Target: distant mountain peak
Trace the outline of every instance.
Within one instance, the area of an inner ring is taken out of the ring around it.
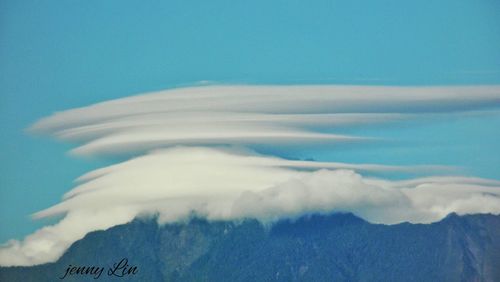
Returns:
[[[283,219],[267,227],[257,220],[249,219],[238,222],[230,221],[212,221],[194,217],[185,222],[159,225],[155,216],[138,218],[127,224],[116,226],[105,231],[93,232],[71,246],[58,262],[32,267],[18,267],[0,268],[0,281],[53,281],[70,265],[108,265],[122,258],[127,258],[129,263],[138,266],[139,272],[129,281],[357,281],[500,281],[500,216],[487,214],[462,216],[451,214],[441,221],[431,224],[413,224],[405,223],[393,225],[371,224],[351,213],[311,214],[295,219]],[[81,277],[72,277],[73,281],[89,281]]]

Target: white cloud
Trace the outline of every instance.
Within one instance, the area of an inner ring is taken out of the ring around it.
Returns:
[[[404,221],[429,223],[440,219],[452,212],[463,213],[500,212],[500,182],[478,178],[454,177],[432,177],[403,181],[393,181],[364,177],[353,170],[392,170],[400,167],[372,166],[347,164],[345,169],[341,163],[320,163],[301,161],[293,161],[257,155],[246,152],[207,148],[183,147],[156,151],[118,164],[91,172],[81,178],[79,185],[65,195],[61,203],[35,214],[37,218],[61,214],[66,215],[62,221],[52,226],[46,227],[25,238],[23,242],[13,241],[0,250],[0,265],[33,265],[56,260],[72,243],[91,231],[104,229],[127,222],[142,213],[158,213],[161,223],[187,219],[193,212],[209,219],[239,219],[247,217],[257,218],[265,222],[310,212],[321,212],[326,213],[335,211],[352,212],[372,222],[391,224]],[[305,170],[301,168],[312,168],[320,170]]]
[[[355,136],[336,135],[323,131],[337,126],[384,122],[412,118],[419,113],[446,112],[457,110],[474,110],[500,103],[500,86],[448,87],[393,87],[371,86],[205,86],[171,90],[114,100],[58,113],[37,122],[31,129],[36,132],[52,134],[63,140],[85,143],[72,152],[79,155],[97,155],[145,152],[156,148],[177,145],[207,145],[230,144],[242,145],[267,144],[271,145],[334,142],[351,142],[366,139]]]
[[[352,212],[372,222],[391,224],[404,221],[428,223],[441,219],[449,213],[500,213],[500,181],[458,176],[437,176],[397,181],[363,176],[361,172],[408,172],[432,170],[447,171],[441,166],[391,166],[375,164],[352,164],[328,162],[295,161],[257,154],[245,149],[245,145],[262,144],[279,147],[290,143],[352,142],[365,139],[354,136],[331,134],[331,128],[426,117],[428,112],[448,114],[457,111],[467,111],[474,113],[500,103],[500,86],[450,87],[379,87],[357,86],[208,86],[178,89],[110,101],[57,113],[36,123],[31,130],[81,144],[74,152],[83,155],[96,155],[142,153],[138,157],[87,173],[78,179],[77,186],[66,194],[61,202],[35,214],[35,218],[63,215],[63,219],[55,225],[44,227],[21,241],[12,240],[0,249],[0,265],[33,265],[57,260],[70,245],[92,231],[105,229],[126,222],[143,213],[158,213],[161,223],[185,219],[194,212],[210,219],[236,219],[254,217],[266,222],[311,212]]]

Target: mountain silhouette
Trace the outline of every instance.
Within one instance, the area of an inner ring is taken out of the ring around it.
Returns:
[[[459,216],[451,214],[439,222],[428,224],[416,224],[404,223],[393,225],[371,224],[351,214],[336,214],[326,215],[307,215],[295,220],[283,220],[268,226],[250,219],[239,222],[227,221],[207,221],[196,217],[185,223],[158,225],[155,218],[143,218],[102,231],[92,232],[73,244],[57,262],[29,267],[0,267],[0,281],[153,281],[500,281],[500,216],[488,214]],[[129,264],[137,267],[137,274],[116,277],[103,273],[97,280],[91,275],[69,275],[61,279],[69,265],[76,266],[103,266],[106,270],[123,258],[127,258]]]

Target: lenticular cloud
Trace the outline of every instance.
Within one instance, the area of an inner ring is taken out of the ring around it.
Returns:
[[[468,111],[480,111],[500,104],[500,87],[432,87],[422,88],[400,87],[316,86],[211,86],[179,89],[121,99],[57,113],[36,123],[30,130],[79,144],[73,153],[80,155],[135,155],[125,161],[87,173],[78,179],[76,187],[64,195],[61,202],[35,214],[35,218],[63,215],[63,219],[55,225],[44,227],[21,241],[11,240],[0,249],[0,265],[33,265],[57,260],[68,247],[91,231],[104,229],[128,222],[141,214],[158,214],[161,223],[188,219],[193,214],[211,219],[233,220],[252,217],[268,223],[286,217],[295,217],[308,213],[352,212],[371,222],[389,224],[406,221],[424,223],[435,222],[450,213],[500,213],[500,181],[460,176],[431,176],[395,181],[372,176],[382,172],[405,172],[448,171],[446,167],[429,165],[423,166],[397,166],[292,160],[257,153],[247,148],[255,144],[273,147],[294,144],[309,146],[325,143],[371,141],[370,137],[334,134],[335,128],[421,118],[430,113],[447,114]]]
[[[396,120],[413,118],[417,115],[465,110],[475,110],[500,104],[500,87],[390,87],[346,86],[207,86],[178,89],[114,100],[58,113],[39,121],[32,127],[32,131],[53,135],[62,140],[83,143],[72,152],[79,155],[100,155],[144,152],[161,147],[180,145],[217,145],[222,144],[243,145],[266,144],[274,146],[288,144],[350,142],[367,139],[362,137],[333,134],[330,129],[340,126],[386,122]]]

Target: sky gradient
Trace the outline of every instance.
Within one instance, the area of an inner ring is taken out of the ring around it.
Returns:
[[[28,134],[25,130],[37,120],[54,112],[139,93],[206,83],[238,84],[328,84],[385,85],[500,85],[500,4],[496,1],[450,1],[405,3],[398,1],[318,1],[313,4],[300,1],[254,1],[246,3],[242,1],[152,1],[147,3],[136,1],[1,1],[0,7],[0,116],[2,123],[0,182],[0,241],[22,237],[48,222],[30,220],[29,215],[59,202],[61,196],[73,187],[73,180],[88,171],[111,163],[109,159],[80,159],[66,155],[69,145]],[[417,121],[411,129],[393,124],[369,128],[347,128],[336,132],[347,133],[357,130],[363,134],[396,139],[397,143],[390,146],[370,145],[360,149],[330,150],[306,149],[292,152],[285,149],[259,148],[284,157],[349,162],[371,162],[387,164],[442,164],[463,166],[467,175],[500,179],[498,152],[500,115],[496,113],[486,118],[480,116],[450,117],[444,122]]]

